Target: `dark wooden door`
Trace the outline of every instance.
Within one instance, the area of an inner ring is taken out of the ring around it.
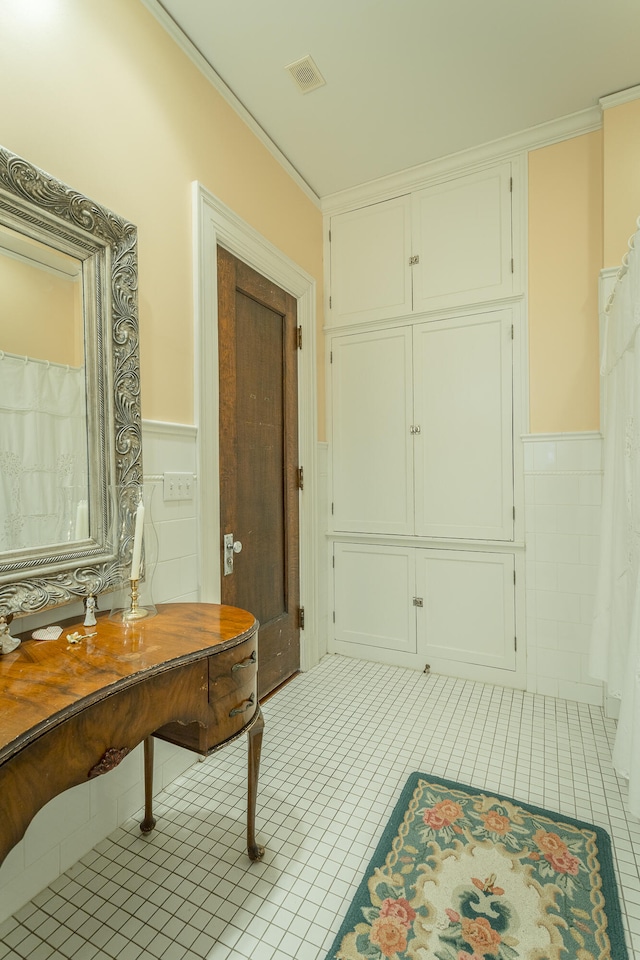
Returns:
[[[224,554],[221,542],[222,602],[249,610],[260,622],[258,690],[261,698],[299,670],[299,547],[297,369],[296,299],[220,247],[217,254],[218,270],[220,410],[220,497],[221,535],[230,534],[242,544],[242,551],[233,555],[233,573],[224,576]]]

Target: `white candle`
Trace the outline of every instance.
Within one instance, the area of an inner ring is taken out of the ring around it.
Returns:
[[[134,538],[132,556],[131,571],[130,580],[139,580],[140,574],[140,567],[142,544],[144,517],[144,506],[142,500],[138,506],[136,512]]]
[[[77,502],[75,532],[75,540],[82,540],[87,539],[89,535],[88,522],[88,502],[86,499],[82,499]]]

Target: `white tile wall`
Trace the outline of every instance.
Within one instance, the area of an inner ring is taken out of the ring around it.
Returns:
[[[591,618],[598,556],[602,474],[602,439],[599,433],[529,435],[524,438],[527,638],[528,651],[527,689],[532,692],[601,705],[603,696],[602,685],[589,676],[587,665]]]
[[[53,800],[36,815],[22,840],[10,853],[0,868],[0,921],[9,916],[78,860],[140,808],[143,792],[142,749],[141,745],[109,775],[71,789]],[[154,602],[199,600],[197,556],[196,500],[164,502],[162,476],[165,471],[196,473],[196,429],[179,425],[143,422],[143,462],[145,477],[156,485],[153,501],[153,517],[158,537],[158,562],[153,582]],[[194,763],[194,754],[158,740],[155,753],[155,783],[158,790],[164,788]],[[26,617],[20,624],[20,630],[28,630],[37,624]],[[63,616],[79,615],[80,608],[64,608]]]

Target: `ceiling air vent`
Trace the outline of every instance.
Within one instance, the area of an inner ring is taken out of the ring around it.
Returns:
[[[298,60],[293,62],[284,68],[290,73],[299,89],[303,93],[308,93],[326,84],[326,82],[319,71],[311,56],[308,55]]]

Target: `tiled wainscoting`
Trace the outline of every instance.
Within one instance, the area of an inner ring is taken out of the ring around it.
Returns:
[[[598,433],[528,435],[524,437],[527,640],[527,688],[529,692],[556,696],[591,704],[602,705],[603,686],[588,675],[588,653],[598,554],[602,476],[602,436]]]
[[[102,777],[67,791],[50,802],[34,819],[21,842],[12,850],[0,868],[0,920],[7,917],[83,856],[141,806],[143,795],[142,750],[141,745],[106,777]],[[164,502],[162,476],[165,471],[196,473],[196,431],[194,427],[150,422],[143,422],[143,465],[145,477],[157,486],[153,499],[153,516],[158,538],[158,562],[153,584],[155,602],[198,600],[195,483],[193,500]],[[156,746],[155,781],[158,790],[166,786],[194,763],[193,754],[159,741]],[[39,624],[37,618],[26,618],[20,625],[20,630],[28,630]],[[62,616],[79,615],[82,608],[67,607]],[[46,622],[54,622],[50,612]]]

